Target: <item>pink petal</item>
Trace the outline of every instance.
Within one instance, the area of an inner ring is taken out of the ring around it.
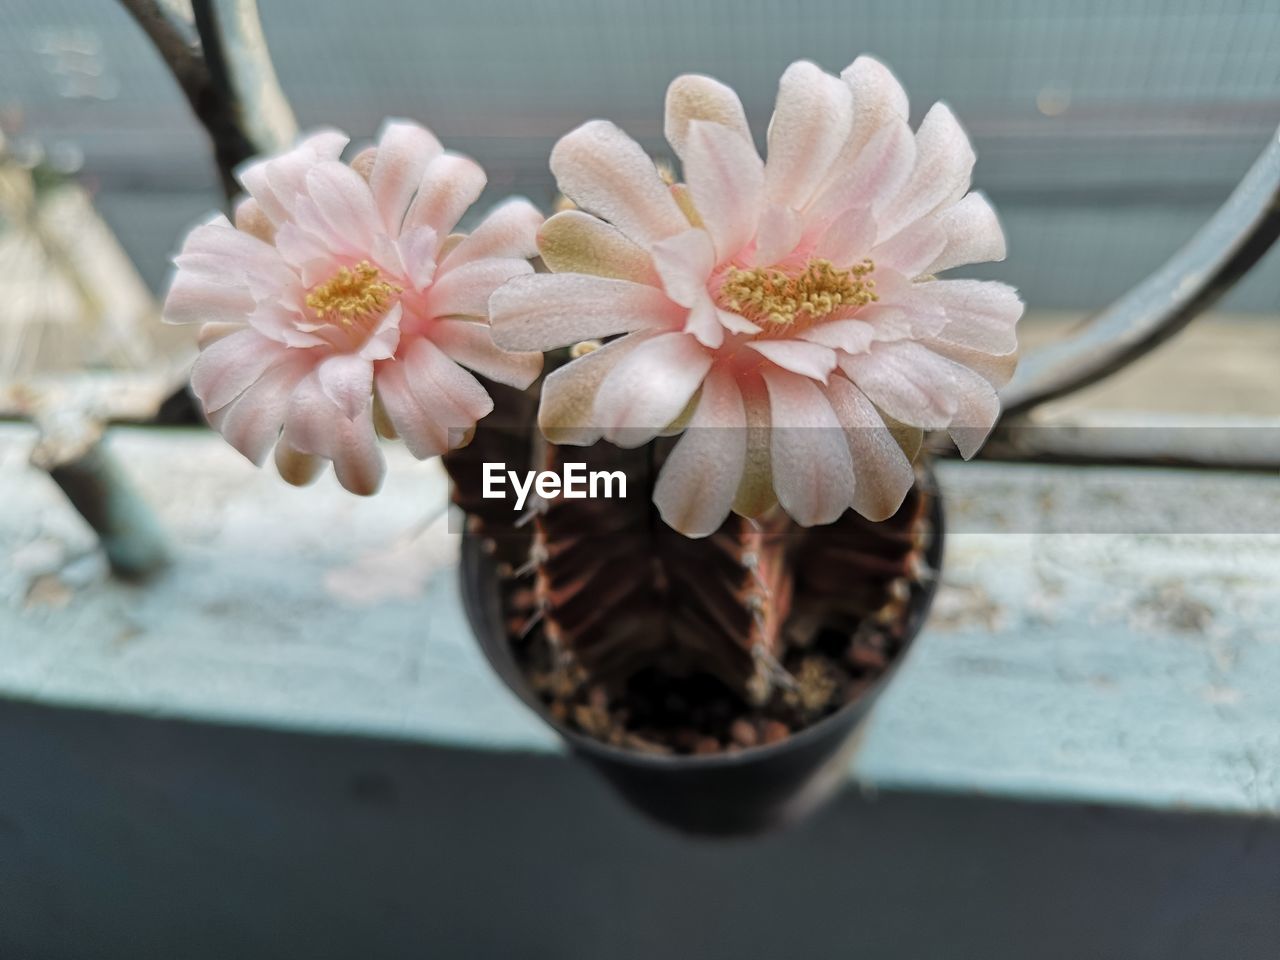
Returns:
[[[979,374],[957,364],[955,370],[958,385],[956,413],[949,428],[949,432],[961,455],[966,460],[972,458],[983,445],[1000,416],[1000,402],[992,385]]]
[[[876,227],[868,206],[847,209],[833,220],[819,240],[814,252],[815,256],[829,260],[838,268],[845,268],[866,258],[875,242]]]
[[[252,329],[245,329],[215,341],[203,350],[193,366],[191,377],[191,389],[201,401],[207,414],[211,413],[231,402],[261,377],[269,368],[283,360],[289,350]]]
[[[374,164],[369,179],[369,186],[386,230],[393,236],[399,233],[408,206],[416,191],[428,164],[442,152],[441,144],[432,133],[416,123],[401,121],[386,122],[379,138]]]
[[[654,243],[651,248],[652,259],[668,297],[681,306],[692,307],[708,297],[707,289],[709,277],[716,264],[716,253],[708,233],[700,229],[691,229]]]
[[[420,291],[426,288],[435,276],[437,268],[436,257],[440,245],[438,236],[433,228],[425,226],[419,226],[401,233],[397,242],[401,261],[414,289]]]
[[[202,277],[190,271],[179,268],[174,274],[163,308],[163,318],[166,323],[176,324],[217,322],[222,323],[244,323],[255,308],[255,302],[249,290],[243,286],[219,282]]]
[[[278,439],[294,388],[312,367],[308,358],[295,359],[272,368],[235,400],[210,416],[210,421],[231,446],[257,466],[261,466]]]
[[[877,266],[887,268],[912,278],[920,276],[945,248],[948,241],[946,232],[936,220],[928,218],[913,223],[885,242],[877,245],[871,252],[870,257]]]
[[[646,244],[688,229],[689,224],[650,159],[638,144],[611,122],[596,120],[584,124],[561,139],[552,150],[550,165],[561,191],[586,211],[593,213],[615,226],[634,241]]]
[[[704,290],[701,296],[690,310],[683,328],[684,332],[692,335],[705,346],[712,349],[718,348],[722,345],[726,327],[721,322],[721,315],[737,316],[718,310],[708,293]]]
[[[716,531],[728,516],[743,476],[747,447],[746,419],[743,398],[732,375],[722,367],[709,372],[703,383],[701,395],[685,432],[664,463],[654,490],[653,499],[664,521],[675,530],[689,537],[704,537]]]
[[[286,417],[282,441],[294,450],[326,458],[333,462],[338,480],[347,490],[360,495],[370,495],[380,488],[385,471],[385,466],[373,428],[371,416],[363,416],[353,420],[348,420],[325,394],[316,374],[303,378],[293,393]]]
[[[401,302],[396,302],[386,313],[358,351],[360,357],[368,361],[384,360],[395,355],[400,341],[400,322],[402,318],[403,308]]]
[[[999,389],[1008,383],[1016,370],[1018,355],[1016,351],[1004,354],[991,354],[978,350],[941,341],[935,338],[924,338],[919,343],[934,353],[953,361],[979,374],[994,387]]]
[[[1016,326],[1023,313],[1024,306],[1013,288],[997,282],[972,280],[946,280],[918,285],[920,298],[939,307],[948,320],[937,334],[938,340],[993,355],[1005,355],[1017,351]]]
[[[860,390],[844,377],[835,376],[827,388],[827,395],[844,430],[851,454],[856,481],[852,503],[853,508],[864,517],[877,522],[889,518],[898,510],[915,480],[913,466],[871,402]]]
[[[308,171],[306,181],[308,194],[330,230],[330,237],[338,242],[329,244],[331,249],[350,249],[357,252],[368,251],[382,226],[368,183],[349,167],[335,161],[323,163]]]
[[[881,206],[898,195],[911,173],[916,159],[916,142],[905,119],[894,118],[853,155],[839,158],[833,166],[831,176],[812,203],[808,216],[808,220],[820,220],[852,206]]]
[[[601,383],[618,362],[653,336],[647,333],[634,333],[609,342],[594,350],[549,373],[542,384],[539,413],[539,425],[544,435],[550,442],[565,445],[589,445],[599,440],[603,432],[602,426],[593,415],[595,399]]]
[[[684,322],[686,311],[656,288],[621,280],[574,274],[537,274],[513,279],[497,290],[489,302],[494,339],[502,348],[519,351],[545,350],[639,329],[671,329]]]
[[[841,77],[851,90],[853,105],[853,118],[850,134],[841,156],[841,162],[846,162],[859,153],[866,144],[885,127],[896,121],[906,121],[909,116],[909,104],[907,94],[890,70],[874,58],[865,55],[859,57],[842,72]]]
[[[780,504],[797,523],[806,526],[832,522],[850,506],[855,484],[852,460],[844,432],[822,388],[809,379],[766,366],[761,372],[768,389],[772,424],[771,455],[774,488]]]
[[[493,410],[493,402],[481,384],[429,340],[416,337],[402,356],[410,386],[420,403],[429,410],[438,404],[452,412],[455,408],[464,415],[459,419],[442,418],[448,426],[467,430]]]
[[[795,250],[802,237],[803,224],[799,215],[789,208],[776,205],[766,207],[762,214],[758,225],[757,245],[754,255],[754,264],[758,266],[769,266],[786,258]]]
[[[321,130],[300,141],[294,148],[282,154],[250,163],[237,172],[237,178],[251,196],[258,201],[263,211],[278,225],[290,216],[296,199],[306,191],[306,173],[316,164],[327,161],[337,161],[349,140],[345,135],[333,130]]]
[[[295,486],[304,486],[314,481],[326,465],[324,460],[309,454],[300,453],[282,442],[276,443],[274,459],[278,472],[285,481]]]
[[[506,201],[495,209],[443,259],[441,266],[451,268],[484,258],[500,258],[531,259],[538,255],[537,232],[543,221],[542,214],[529,201],[517,198]]]
[[[441,455],[451,448],[450,429],[436,418],[443,413],[445,406],[437,402],[430,411],[419,402],[408,382],[404,366],[397,363],[379,364],[375,377],[377,396],[396,432],[411,455],[420,460]],[[449,413],[444,415],[457,422],[465,420],[461,412],[451,407]]]
[[[853,382],[879,407],[898,421],[926,429],[942,429],[950,424],[957,408],[957,381],[954,364],[913,341],[898,341],[875,344],[869,354],[841,356],[840,367]]]
[[[606,438],[619,446],[636,447],[646,443],[677,419],[699,387],[711,363],[711,354],[694,338],[683,333],[667,333],[648,339],[621,359],[605,377],[596,395],[593,415],[602,427]]]
[[[764,190],[764,166],[751,140],[729,128],[704,121],[696,120],[690,123],[683,156],[685,178],[696,208],[714,244],[717,263],[729,260],[750,242],[756,231]]]
[[[494,291],[512,278],[533,273],[533,269],[527,260],[484,258],[442,271],[437,276],[428,293],[426,311],[429,316],[458,316],[487,317],[489,308],[489,300]]]
[[[316,368],[320,384],[326,395],[343,413],[348,419],[353,419],[365,412],[369,405],[372,393],[373,362],[355,354],[334,354],[321,362]]]
[[[866,353],[876,338],[876,330],[872,325],[858,319],[848,319],[824,322],[798,335],[802,340],[851,353]]]
[[[954,205],[936,215],[940,226],[947,238],[946,245],[933,262],[922,271],[933,274],[961,265],[1005,260],[1006,253],[1005,237],[996,214],[985,196],[978,192],[971,192]]]
[[[803,340],[779,340],[753,340],[745,345],[783,368],[797,374],[817,380],[825,381],[836,365],[836,354],[830,347]]]
[[[678,157],[687,163],[685,152],[691,124],[696,120],[718,124],[750,142],[751,134],[741,102],[732,89],[709,77],[693,74],[676,77],[668,88],[665,104],[664,134]]]
[[[431,325],[429,333],[430,339],[453,360],[489,379],[521,389],[527,388],[537,377],[542,369],[543,357],[540,352],[514,353],[501,350],[493,342],[488,324],[463,320],[443,319]]]
[[[906,226],[963,196],[968,187],[975,156],[966,134],[946,104],[936,103],[924,118],[916,135],[917,153],[915,166],[910,177],[896,198],[882,210],[876,209],[882,237],[890,237]]]
[[[660,282],[648,251],[630,239],[615,227],[579,210],[567,210],[553,215],[542,225],[537,238],[538,250],[550,272],[587,274],[659,286]]]
[[[799,61],[788,67],[781,78],[774,114],[768,131],[768,157],[765,170],[766,193],[770,203],[798,210],[808,202],[821,182],[826,177],[848,134],[852,117],[852,98],[848,85],[809,62]]]
[[[478,199],[484,188],[487,179],[483,170],[473,159],[445,152],[430,162],[422,176],[417,192],[405,216],[402,231],[425,226],[433,228],[439,238],[444,238],[451,232],[468,208]]]

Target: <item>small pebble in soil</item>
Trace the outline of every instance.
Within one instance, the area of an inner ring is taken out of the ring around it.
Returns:
[[[789,737],[791,732],[789,728],[780,721],[772,720],[766,720],[762,725],[762,734],[763,742],[767,745],[781,742]]]
[[[744,718],[740,718],[732,723],[730,733],[734,743],[742,747],[751,747],[758,744],[760,735],[754,726]]]

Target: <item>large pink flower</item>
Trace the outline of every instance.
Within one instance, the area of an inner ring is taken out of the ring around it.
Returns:
[[[511,201],[494,211],[469,237],[450,233],[487,182],[481,167],[468,158],[445,152],[430,131],[410,122],[390,122],[377,143],[347,166],[338,159],[349,140],[337,131],[315,133],[287,153],[249,165],[239,176],[249,196],[237,208],[235,226],[220,215],[192,231],[176,259],[177,270],[164,308],[167,321],[202,323],[202,351],[192,372],[192,386],[211,422],[234,447],[259,466],[273,448],[281,474],[293,483],[308,482],[328,459],[345,488],[366,495],[378,489],[385,469],[375,431],[399,435],[419,459],[435,455],[466,442],[475,423],[493,408],[485,388],[463,366],[498,381],[526,388],[541,371],[541,354],[504,352],[493,345],[487,320],[488,297],[502,282],[530,272],[540,214],[524,200]]]
[[[731,89],[705,76],[681,76],[667,91],[665,133],[683,167],[684,183],[666,183],[639,146],[611,122],[591,121],[561,139],[550,160],[561,190],[581,208],[550,217],[539,234],[540,252],[553,273],[517,278],[496,292],[490,304],[496,341],[515,350],[547,349],[624,333],[546,377],[539,422],[552,441],[585,445],[603,437],[626,447],[684,429],[659,478],[654,498],[668,524],[692,536],[711,533],[733,509],[750,517],[778,502],[801,524],[830,522],[850,507],[875,520],[893,514],[913,482],[913,468],[885,419],[925,429],[949,428],[966,457],[976,451],[999,414],[995,390],[1012,374],[1021,304],[1012,288],[997,283],[934,279],[933,274],[960,264],[1004,258],[1004,237],[984,196],[967,192],[975,154],[948,107],[937,103],[912,135],[905,92],[883,65],[862,56],[837,78],[804,61],[792,65],[782,77],[764,163],[754,147],[741,103]]]

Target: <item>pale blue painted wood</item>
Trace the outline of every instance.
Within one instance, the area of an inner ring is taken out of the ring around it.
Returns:
[[[1280,807],[1280,507],[1272,477],[943,463],[938,471],[953,514],[944,584],[928,629],[874,714],[849,774],[865,789],[906,788],[1274,815]],[[470,637],[458,600],[442,472],[391,447],[388,488],[372,500],[350,497],[328,478],[301,492],[250,466],[211,435],[192,431],[116,430],[109,443],[164,521],[175,548],[176,562],[159,580],[138,588],[109,580],[88,531],[45,476],[25,465],[33,431],[0,424],[0,696],[303,731],[355,733],[470,749],[546,753],[560,746],[491,675]],[[1128,533],[1057,532],[1104,527]]]

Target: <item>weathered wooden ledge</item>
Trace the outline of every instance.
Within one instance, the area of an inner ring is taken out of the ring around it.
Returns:
[[[952,513],[943,591],[918,647],[877,709],[850,774],[862,787],[928,790],[1263,815],[1280,813],[1280,510],[1273,477],[944,463],[939,471]],[[383,495],[366,500],[346,495],[329,477],[302,493],[249,466],[212,435],[196,431],[117,429],[108,442],[166,527],[177,557],[172,568],[147,585],[111,581],[88,531],[48,478],[26,464],[35,431],[0,424],[0,696],[17,700],[316,733],[349,733],[475,750],[554,752],[558,744],[493,678],[471,640],[458,599],[442,472],[390,448],[390,476]]]

